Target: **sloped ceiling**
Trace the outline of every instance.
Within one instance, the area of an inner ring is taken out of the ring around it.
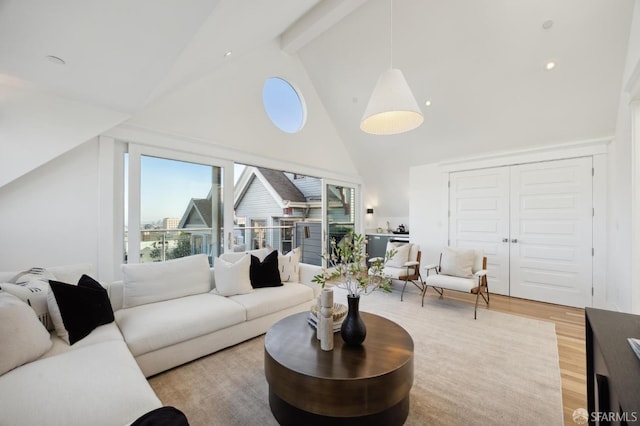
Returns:
[[[0,3],[0,142],[2,149],[0,160],[0,187],[59,155],[118,124],[145,105],[152,91],[172,66],[181,51],[217,3],[210,0],[158,1],[150,0],[111,0],[104,2],[76,0],[5,0]],[[54,56],[66,61],[64,65],[48,61],[47,56]]]
[[[424,125],[414,131],[394,136],[371,136],[359,131],[359,123],[378,76],[389,67],[390,58],[390,0],[371,0],[297,52],[367,185],[369,204],[382,205],[388,216],[401,215],[408,210],[408,166],[492,152],[612,136],[614,132],[633,5],[633,1],[572,0],[508,1],[484,0],[396,0],[393,4],[393,66],[402,69],[425,115]],[[544,65],[553,59],[558,66],[547,72]],[[544,29],[543,22],[553,20],[552,28]]]
[[[312,164],[322,148],[346,150],[349,159],[336,167],[354,165],[368,187],[365,201],[386,216],[408,215],[408,166],[487,152],[612,136],[613,132],[634,0],[447,0],[394,0],[393,5],[393,66],[402,69],[426,117],[421,128],[399,136],[373,136],[362,133],[358,126],[375,81],[390,64],[390,0],[282,0],[267,2],[256,0],[93,1],[73,0],[0,0],[0,186],[123,121],[223,143],[263,155],[279,156],[268,149],[302,141],[288,160]],[[309,128],[292,138],[266,130],[260,104],[242,109],[238,102],[258,102],[260,82],[248,84],[248,80],[276,72],[302,81],[303,95],[311,102]],[[260,123],[253,130],[233,117],[225,117],[225,102],[246,113],[245,122]],[[207,108],[213,96],[226,96],[214,105],[217,123],[207,122]],[[60,56],[68,62],[63,67],[45,60],[46,55]],[[202,107],[200,114],[181,114],[185,106]],[[236,141],[232,125],[220,133],[218,124],[227,121],[238,129]],[[241,84],[245,98],[235,98],[234,84]],[[553,71],[544,71],[544,64],[553,59],[558,65]],[[541,28],[546,20],[554,21],[550,29]],[[307,149],[310,141],[320,148]]]

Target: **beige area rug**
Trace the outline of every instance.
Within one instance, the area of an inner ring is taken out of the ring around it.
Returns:
[[[361,310],[383,315],[403,326],[413,336],[415,347],[415,372],[409,416],[405,425],[563,425],[561,383],[554,324],[510,315],[479,308],[477,320],[473,321],[473,306],[451,300],[427,297],[423,308],[416,288],[406,295],[403,303],[399,301],[399,291],[391,294],[375,292],[360,299]],[[151,378],[150,384],[164,404],[174,406],[185,412],[192,426],[227,425],[278,425],[270,411],[268,400],[268,386],[264,377],[263,354],[264,335]],[[335,300],[344,304],[347,296],[337,289]]]

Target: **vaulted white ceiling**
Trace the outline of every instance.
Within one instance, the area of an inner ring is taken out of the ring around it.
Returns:
[[[369,197],[387,206],[387,216],[406,214],[408,166],[487,152],[605,137],[613,135],[634,0],[447,0],[395,0],[393,6],[393,66],[402,69],[424,113],[426,122],[413,132],[395,136],[371,136],[359,131],[359,122],[378,75],[390,65],[390,0],[217,0],[132,1],[42,0],[0,0],[0,182],[1,186],[42,163],[124,121],[253,151],[260,155],[278,157],[279,153],[269,153],[268,145],[276,139],[296,144],[296,136],[281,135],[270,128],[261,109],[260,90],[263,76],[279,74],[292,79],[309,103],[308,127],[298,136],[302,145],[290,155],[301,157],[299,162],[313,165],[314,151],[326,140],[330,149],[338,144],[351,160],[337,166],[353,164],[367,185]],[[51,54],[66,60],[66,65],[53,64],[44,58]],[[246,117],[224,117],[226,109],[236,115],[244,110]],[[543,66],[552,59],[558,66],[547,72]],[[242,122],[259,123],[253,131]],[[551,28],[543,29],[543,22],[553,20]],[[304,146],[312,140],[318,147]]]

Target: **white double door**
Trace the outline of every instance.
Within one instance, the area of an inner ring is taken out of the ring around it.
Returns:
[[[592,157],[553,161],[450,173],[449,237],[451,246],[481,248],[487,257],[489,289],[494,293],[576,307],[591,306],[593,249],[592,240],[593,204],[592,197]]]

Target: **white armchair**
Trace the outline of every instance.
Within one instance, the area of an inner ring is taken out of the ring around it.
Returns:
[[[397,251],[393,257],[384,259],[384,266],[382,271],[384,275],[396,280],[404,281],[401,294],[401,301],[403,300],[403,296],[407,283],[410,282],[413,284],[423,293],[425,288],[420,272],[420,267],[421,253],[419,244],[406,243],[388,242],[386,250],[386,254],[393,250]],[[372,264],[382,258],[371,258],[368,263]]]
[[[474,319],[477,319],[477,306],[480,295],[488,306],[489,304],[489,294],[486,265],[487,259],[480,250],[453,248],[445,248],[440,255],[439,265],[434,264],[425,266],[427,272],[427,276],[424,280],[424,288],[422,296],[422,304],[424,307],[424,297],[429,286],[433,287],[435,291],[443,297],[444,289],[476,294],[474,313]],[[433,270],[436,274],[429,274]]]

